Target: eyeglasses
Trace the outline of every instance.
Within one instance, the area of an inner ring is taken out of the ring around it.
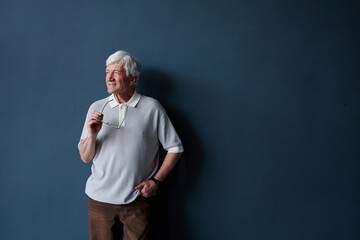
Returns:
[[[101,120],[101,122],[107,125],[112,128],[116,129],[120,129],[120,128],[124,121],[126,112],[127,111],[127,107],[125,104],[126,108],[125,111],[124,116],[120,124],[118,125],[120,126],[117,126],[103,120]],[[114,100],[115,99],[110,99],[112,100],[107,101],[103,107],[101,111],[101,113],[102,115],[105,108],[108,103]]]

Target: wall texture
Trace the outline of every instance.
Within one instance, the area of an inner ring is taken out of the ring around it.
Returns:
[[[108,55],[119,49],[124,49],[141,59],[144,71],[139,80],[139,92],[155,97],[165,106],[183,140],[187,152],[160,192],[158,198],[157,239],[317,239],[360,239],[360,149],[359,145],[360,127],[360,57],[360,7],[358,1],[286,1],[282,0],[228,1],[162,1],[18,0],[0,1],[0,93],[1,98],[0,151],[0,239],[88,239],[87,198],[84,192],[85,183],[90,171],[90,165],[83,164],[78,155],[77,144],[89,103],[106,96],[104,80],[104,62]]]

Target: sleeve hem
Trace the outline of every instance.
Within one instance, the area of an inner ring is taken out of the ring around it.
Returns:
[[[85,143],[86,137],[85,139],[81,139],[78,144],[78,150],[80,147],[80,143],[81,145],[84,141]]]
[[[172,147],[165,149],[168,153],[179,153],[184,151],[184,149],[182,145],[178,146]]]

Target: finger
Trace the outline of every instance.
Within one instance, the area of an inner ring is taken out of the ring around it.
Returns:
[[[102,114],[94,114],[94,118],[101,119],[102,118]]]
[[[99,124],[102,122],[98,120],[92,120],[88,122],[89,127],[90,126],[95,124]]]
[[[93,118],[101,118],[103,114],[102,114],[98,112],[93,112],[95,113],[92,113],[90,117]]]
[[[100,116],[94,115],[90,117],[89,120],[97,120],[101,121],[102,120],[102,116],[98,117]]]
[[[93,116],[90,116],[89,120],[95,120],[99,118],[95,115],[91,115]]]
[[[135,189],[139,189],[143,187],[145,184],[143,181],[142,183],[141,183],[135,187]]]
[[[94,125],[96,122],[93,120],[92,120],[88,122],[88,126]]]
[[[154,192],[154,191],[148,188],[143,188],[141,192],[142,196],[143,196],[147,198],[152,196]]]
[[[101,118],[95,117],[97,118],[90,119],[94,121],[95,121],[99,123],[101,122]]]
[[[94,124],[89,124],[88,127],[89,130],[96,129],[100,128],[101,126],[101,125],[97,123],[92,123]]]
[[[88,123],[93,123],[98,121],[100,120],[92,118],[90,119],[89,119]]]
[[[90,119],[93,119],[102,120],[103,116],[104,115],[102,115],[95,114],[91,116]]]
[[[150,186],[147,182],[142,189],[142,194],[143,192],[145,196],[146,195],[150,196],[151,192],[152,192],[151,185]]]
[[[149,195],[147,192],[147,190],[146,192],[144,188],[141,192],[141,195],[145,197],[148,197]]]
[[[93,113],[93,114],[99,117],[103,116],[103,114],[99,112],[97,112]]]

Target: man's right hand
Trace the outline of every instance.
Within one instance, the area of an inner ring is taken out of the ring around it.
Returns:
[[[94,112],[90,117],[88,120],[87,125],[88,131],[90,135],[97,135],[100,130],[102,126],[102,121],[101,121],[103,118],[103,114],[99,112]]]

